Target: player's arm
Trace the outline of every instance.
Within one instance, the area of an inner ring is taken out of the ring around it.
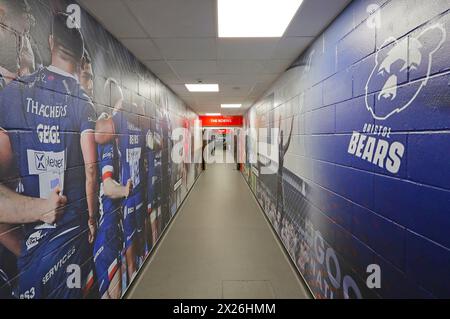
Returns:
[[[84,161],[85,165],[86,189],[86,196],[88,208],[89,218],[89,223],[90,234],[89,241],[92,243],[94,239],[96,228],[96,216],[98,208],[97,192],[98,188],[97,175],[97,165],[96,163],[97,155],[95,139],[95,133],[91,130],[87,130],[81,133],[81,147]]]
[[[4,185],[0,185],[0,223],[7,224],[22,224],[38,222],[44,222],[50,224],[55,223],[63,212],[62,207],[66,204],[67,200],[65,196],[61,196],[59,187],[53,191],[48,199],[43,199],[24,196],[16,193],[12,191]]]
[[[66,204],[66,198],[60,195],[60,191],[57,187],[48,199],[43,199],[24,196],[16,193],[12,191],[4,185],[0,185],[0,223],[13,224],[32,223],[41,221],[51,224],[57,221],[62,212],[60,208]],[[13,158],[13,154],[9,136],[5,130],[0,129],[0,170],[2,178],[8,177],[8,171],[10,171],[11,163]]]
[[[101,178],[103,186],[103,191],[106,196],[113,199],[119,199],[128,197],[132,190],[133,185],[130,179],[125,186],[121,184],[114,180],[114,168],[115,164],[114,159],[114,148],[113,144],[108,144],[103,146],[99,147],[99,153],[101,174]]]
[[[127,198],[131,192],[133,187],[132,184],[131,180],[128,180],[127,185],[123,186],[118,183],[112,178],[107,178],[103,181],[104,191],[105,195],[113,199],[116,199]]]
[[[13,153],[9,137],[6,131],[0,128],[0,164],[1,162],[0,169],[0,175],[3,179],[4,178],[8,177],[11,165],[13,158]]]
[[[110,118],[101,118],[96,121],[95,130],[95,141],[96,143],[101,145],[109,143],[113,140],[115,132],[114,123],[112,117],[108,117]]]

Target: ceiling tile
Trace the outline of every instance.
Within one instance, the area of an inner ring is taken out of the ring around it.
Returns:
[[[243,74],[198,74],[179,76],[185,83],[194,81],[201,80],[205,83],[217,83],[220,85],[238,85],[253,84],[259,81],[273,81],[279,74],[250,74],[247,73]]]
[[[183,0],[154,0],[150,1],[146,0],[126,0],[127,5],[136,17],[152,37],[158,38],[191,37],[217,37],[217,27],[215,21],[215,10],[216,6],[215,1],[209,0],[191,0],[187,1]]]
[[[215,39],[211,38],[206,39],[202,38],[188,38],[190,39],[182,38],[159,38],[154,40],[161,51],[162,55],[168,60],[202,60],[200,59],[212,60],[216,59],[217,52]]]
[[[304,0],[299,10],[293,19],[284,35],[288,37],[315,36],[319,35],[322,30],[352,1],[350,0]]]
[[[314,39],[315,38],[309,37],[290,37],[288,38],[281,38],[277,44],[270,58],[275,59],[285,59],[293,61],[300,55],[300,52],[303,52]]]
[[[270,59],[272,56],[276,47],[276,45],[279,39],[275,38],[253,38],[239,39],[221,38],[217,40],[217,51],[218,59],[221,60],[242,59],[246,60],[265,59]]]
[[[163,60],[151,60],[149,61],[145,61],[145,65],[150,68],[151,71],[156,74],[169,74],[173,73],[173,72],[170,66]]]
[[[198,105],[194,108],[197,113],[202,114],[212,112],[216,112],[223,113],[218,104],[213,104],[211,105],[201,105],[203,106]]]
[[[217,64],[215,60],[185,60],[179,61],[167,61],[179,75],[185,75],[202,73],[203,74],[213,74],[217,73]]]
[[[282,60],[274,59],[272,60],[268,60],[263,62],[263,65],[264,73],[275,74],[279,74],[283,72],[292,64],[292,60],[288,59],[289,60]]]
[[[217,60],[217,69],[218,73],[223,74],[253,74],[264,73],[264,60]]]
[[[181,81],[177,75],[173,73],[169,73],[171,74],[162,74],[158,75],[158,76],[162,82],[163,82],[167,85],[171,85],[180,84],[184,81]]]
[[[105,25],[106,28],[118,38],[127,37],[137,37],[141,38],[146,37],[146,34],[126,7],[120,0],[79,0],[80,4]],[[108,11],[104,9],[108,7]]]
[[[136,55],[154,73],[189,105],[198,112],[200,104],[204,111],[217,111],[226,114],[241,114],[272,85],[289,66],[344,8],[352,0],[305,0],[287,30],[283,38],[217,38],[217,27],[216,0],[80,0],[81,4],[99,20],[107,29]],[[201,80],[206,83],[219,83],[221,89],[219,93],[189,93],[183,83],[194,82]],[[240,110],[220,110],[220,103],[244,103]]]
[[[170,86],[175,92],[181,96],[188,96],[193,98],[194,100],[195,95],[188,91],[185,86],[184,84],[171,84]]]
[[[151,39],[121,39],[121,42],[134,54],[141,60],[158,60],[162,59],[158,49],[154,44]]]
[[[177,84],[181,83],[181,81],[177,75],[175,74],[171,68],[165,61],[161,60],[151,60],[149,61],[144,61],[144,64],[162,81],[166,84]]]
[[[233,85],[222,85],[220,89],[219,95],[223,98],[230,97],[239,97],[240,99],[247,96],[254,85],[253,84],[245,85],[235,85],[231,84]]]
[[[268,82],[262,82],[264,83],[258,82],[260,83],[256,83],[249,93],[249,98],[257,98],[263,94],[268,88],[270,85],[270,83]]]
[[[180,96],[185,102],[191,106],[196,106],[197,104],[196,100],[192,97],[184,95],[182,96]],[[179,93],[174,90],[174,92],[178,94]]]

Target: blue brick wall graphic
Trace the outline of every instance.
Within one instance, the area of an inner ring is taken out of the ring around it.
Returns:
[[[291,107],[291,115],[298,119],[298,128],[293,134],[293,143],[285,155],[285,166],[281,174],[283,187],[276,187],[279,176],[257,177],[255,192],[266,213],[305,280],[317,298],[450,298],[450,175],[450,1],[443,0],[354,0],[298,59],[304,63],[294,64],[265,95],[273,95],[281,105],[298,97],[298,104]],[[276,125],[258,122],[258,117],[265,115],[255,111],[262,102],[258,102],[247,113],[247,127],[262,128]],[[369,288],[367,266],[377,264],[381,271],[381,288]],[[276,208],[277,199],[284,202],[284,209]],[[254,169],[261,169],[261,163],[251,164]]]

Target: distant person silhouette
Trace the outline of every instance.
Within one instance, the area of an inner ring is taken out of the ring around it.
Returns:
[[[292,136],[294,117],[292,117],[290,130],[288,139],[285,145],[284,142],[284,131],[280,130],[279,146],[278,155],[278,160],[277,183],[277,195],[276,210],[277,214],[280,213],[281,219],[279,225],[279,230],[280,234],[283,223],[284,215],[284,195],[283,178],[284,158],[289,148]],[[279,121],[279,128],[281,128],[281,115]]]

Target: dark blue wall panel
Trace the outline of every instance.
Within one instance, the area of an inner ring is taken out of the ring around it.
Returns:
[[[289,76],[281,77],[266,95],[274,94],[279,103],[286,103],[279,92],[289,100],[299,95],[301,104],[291,110],[300,120],[298,129],[293,134],[293,143],[302,143],[302,154],[298,154],[299,145],[291,146],[285,155],[284,170],[280,173],[283,187],[275,187],[280,176],[257,178],[253,187],[258,196],[284,202],[284,208],[263,207],[312,291],[319,298],[373,297],[388,298],[450,298],[450,154],[450,2],[446,0],[354,0],[316,40],[298,60],[311,62],[288,70]],[[381,272],[381,287],[372,289],[366,285],[367,265],[379,265]],[[256,128],[268,126],[257,121],[259,101],[248,113],[248,126]],[[339,284],[333,285],[337,270],[335,266],[327,269],[327,258],[339,264]],[[290,128],[282,127],[286,137]],[[252,164],[257,170],[263,164]],[[289,87],[300,88],[289,91]]]

